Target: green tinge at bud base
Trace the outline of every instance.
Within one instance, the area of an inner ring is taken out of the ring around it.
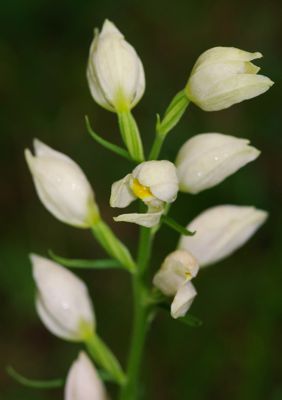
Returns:
[[[39,316],[43,323],[50,332],[59,337],[66,340],[82,342],[92,335],[95,329],[95,316],[92,304],[86,287],[83,281],[71,272],[58,264],[38,255],[32,254],[30,257],[33,269],[33,276],[37,287],[36,308]]]
[[[180,240],[178,248],[184,250],[191,252],[198,262],[201,268],[222,260],[230,255],[246,243],[264,222],[267,219],[268,213],[250,206],[221,205],[209,209],[203,212],[187,225],[188,230],[196,231],[195,236],[182,236]]]
[[[65,388],[64,393],[64,400],[78,400],[78,398],[81,400],[106,400],[108,399],[104,385],[102,381],[99,377],[97,372],[94,366],[85,352],[80,352],[77,359],[73,362],[67,376]]]
[[[186,141],[179,151],[175,162],[181,191],[195,194],[212,187],[220,183],[226,178],[237,171],[246,164],[256,159],[259,155],[260,151],[249,145],[249,140],[235,137],[218,133],[206,133],[197,135]]]
[[[61,221],[76,227],[83,228],[89,228],[99,216],[99,212],[95,200],[93,191],[85,175],[79,166],[70,158],[64,154],[53,149],[35,138],[34,143],[34,156],[27,148],[25,151],[25,157],[33,179],[37,193],[41,201],[48,211]]]
[[[114,24],[108,20],[105,20],[101,33],[96,32],[95,36],[90,48],[87,70],[87,77],[90,90],[95,101],[100,105],[110,111],[116,112],[127,111],[131,109],[136,105],[143,95],[145,88],[145,79],[143,66],[135,50],[129,43],[125,41],[124,37]]]
[[[252,60],[263,57],[260,52],[251,53],[232,47],[215,47],[206,51],[199,57],[194,66],[185,89],[188,99],[204,110],[207,111],[216,111],[225,109],[237,103],[257,96],[267,91],[274,84],[268,77],[257,74],[260,68],[251,63]]]

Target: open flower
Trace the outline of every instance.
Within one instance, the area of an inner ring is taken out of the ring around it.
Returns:
[[[107,400],[107,395],[103,383],[99,377],[95,368],[93,364],[88,357],[85,352],[80,352],[78,357],[73,363],[69,371],[66,381],[64,397],[64,400]]]
[[[80,167],[70,158],[64,154],[54,150],[35,138],[34,145],[35,157],[27,148],[25,151],[25,157],[32,175],[37,193],[44,206],[59,220],[66,223],[77,227],[84,228],[90,227],[99,215],[97,206],[94,197],[94,193],[86,177]]]
[[[135,50],[129,43],[125,41],[124,37],[112,22],[105,20],[101,33],[96,32],[95,36],[90,48],[87,72],[87,77],[90,90],[94,99],[98,104],[107,109],[114,112],[120,112],[129,110],[135,106],[141,98],[145,89],[145,80],[143,66]]]
[[[114,218],[117,221],[122,221],[135,223],[143,226],[150,227],[158,224],[161,216],[167,203],[172,203],[176,198],[178,190],[178,180],[175,165],[169,161],[162,160],[160,161],[148,161],[140,164],[134,169],[132,173],[127,175],[123,178],[112,185],[110,202],[110,206],[120,208],[127,207],[131,202],[137,199],[141,199],[148,207],[148,211],[146,214],[138,213],[123,214]]]
[[[67,269],[50,260],[34,254],[30,256],[33,268],[33,275],[37,288],[36,306],[39,316],[46,327],[50,332],[59,337],[67,340],[76,341],[83,341],[92,334],[95,328],[95,317],[88,291],[83,281]]]
[[[216,185],[248,163],[256,159],[260,153],[257,149],[249,145],[249,140],[235,137],[218,133],[206,133],[197,135],[186,141],[179,151],[176,160],[176,164],[179,181],[179,186],[181,191],[195,194],[212,187]]]
[[[195,257],[201,267],[218,262],[231,254],[247,242],[247,241],[265,221],[268,215],[267,212],[248,206],[222,205],[208,209],[195,218],[187,227],[190,231],[196,231],[195,236],[182,236],[179,243],[179,249],[185,250],[191,252]]]
[[[252,60],[263,57],[259,52],[252,53],[231,47],[215,47],[206,51],[199,57],[194,66],[189,79],[185,90],[188,98],[205,111],[215,111],[224,109],[242,101],[248,99],[258,96],[268,90],[274,84],[268,77],[257,74],[260,68],[251,63]]]
[[[171,314],[173,318],[178,318],[185,315],[190,307],[197,293],[193,285],[190,281],[197,275],[199,268],[197,261],[192,255],[192,254],[184,250],[176,250],[167,256],[161,266],[160,270],[154,275],[153,283],[159,290],[167,296],[174,297],[171,306]]]

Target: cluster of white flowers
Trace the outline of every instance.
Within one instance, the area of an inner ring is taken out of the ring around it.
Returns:
[[[118,114],[122,137],[132,159],[142,161],[123,178],[112,184],[110,202],[111,207],[124,208],[139,198],[147,207],[147,212],[122,214],[114,218],[115,221],[131,222],[147,228],[158,228],[165,217],[170,204],[176,200],[178,191],[194,194],[213,187],[259,156],[260,151],[250,145],[249,140],[219,133],[201,133],[187,140],[177,154],[175,163],[167,160],[144,159],[138,129],[130,111],[138,102],[144,93],[145,81],[143,66],[134,48],[126,42],[120,31],[109,21],[105,21],[101,34],[96,32],[90,50],[87,71],[88,84],[94,100],[106,109]],[[221,205],[206,210],[188,224],[187,229],[196,233],[192,236],[181,235],[177,249],[167,256],[153,279],[154,286],[166,296],[172,297],[171,314],[174,319],[185,316],[197,293],[191,281],[202,267],[215,263],[230,255],[247,241],[267,218],[267,213],[250,206]],[[133,273],[136,266],[125,246],[121,245],[102,221],[91,185],[78,165],[67,156],[38,141],[34,140],[34,155],[27,149],[25,155],[39,198],[47,209],[60,221],[81,228],[92,228],[95,236],[110,255],[116,258]],[[205,52],[198,58],[184,90],[185,108],[190,101],[206,111],[220,110],[265,92],[273,83],[269,78],[256,74],[260,69],[250,62],[261,57],[261,53],[251,53],[230,47],[215,47]],[[32,254],[33,275],[37,287],[36,308],[43,323],[55,336],[71,341],[86,342],[97,334],[94,310],[85,284],[71,272],[54,262]],[[87,355],[82,352],[72,366],[68,375],[65,388],[65,400],[106,400],[107,396],[102,382]],[[176,116],[173,101],[166,115],[166,122],[172,117],[171,127],[180,119],[180,114]]]

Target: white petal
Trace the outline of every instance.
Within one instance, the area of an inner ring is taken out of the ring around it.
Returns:
[[[120,180],[113,183],[111,189],[110,206],[113,207],[122,208],[127,207],[130,203],[136,199],[131,190],[129,185],[131,177],[131,174],[129,174]]]
[[[113,218],[117,222],[128,222],[133,223],[149,228],[154,226],[158,224],[162,215],[163,211],[159,211],[161,212],[143,213],[133,213],[123,214]]]
[[[163,262],[159,271],[155,275],[153,280],[153,284],[167,296],[174,296],[178,290],[184,283],[193,278],[197,275],[199,268],[198,262],[192,254],[184,250],[176,250],[168,255]]]
[[[67,339],[74,340],[83,340],[85,332],[81,330],[82,326],[88,332],[93,331],[95,325],[94,312],[85,283],[65,268],[45,258],[33,254],[30,258],[33,266],[33,275],[38,291],[37,308],[40,316],[48,329],[50,328],[51,332]]]
[[[217,84],[206,97],[201,103],[201,108],[207,111],[215,111],[224,109],[229,107],[234,104],[238,103],[244,100],[250,99],[259,95],[265,92],[273,85],[273,81],[272,81],[267,77],[262,75],[246,74],[239,74],[222,81]]]
[[[219,47],[221,46],[209,49],[200,55],[195,64],[192,73],[200,68],[209,64],[216,63],[231,61],[241,61],[246,62],[263,57],[260,52],[255,52],[253,53],[241,50],[237,48],[231,47]]]
[[[185,316],[185,315],[191,306],[195,297],[197,294],[196,290],[192,283],[189,281],[180,287],[177,292],[171,305],[171,316],[176,319]]]
[[[132,176],[139,181],[141,185],[149,187],[153,195],[159,199],[166,202],[173,202],[177,196],[178,186],[178,181],[177,172],[174,164],[169,161],[165,160],[158,161],[150,161],[144,162],[138,165],[132,172]]]
[[[231,136],[218,133],[207,133],[194,136],[185,143],[181,148],[177,156],[176,164],[179,181],[180,190],[185,192],[196,193],[214,186],[221,182],[227,177],[239,170],[243,166],[257,158],[260,153],[256,148],[249,146],[249,141]]]
[[[107,398],[105,389],[103,384],[97,373],[96,369],[88,357],[84,352],[80,352],[79,357],[73,363],[69,371],[66,382],[65,389],[64,400],[106,400]]]
[[[79,227],[89,227],[92,223],[93,215],[98,212],[94,199],[94,193],[88,181],[80,167],[68,157],[63,154],[52,149],[36,139],[35,146],[36,156],[33,156],[29,150],[25,151],[26,160],[33,178],[37,193],[44,206],[57,218],[66,223]]]
[[[223,259],[231,254],[243,245],[257,230],[265,221],[267,217],[267,212],[246,206],[223,205],[208,209],[202,213],[189,224],[187,228],[197,233],[192,237],[182,236],[179,244],[179,248],[189,251],[195,256],[199,263],[200,267],[215,263]]]

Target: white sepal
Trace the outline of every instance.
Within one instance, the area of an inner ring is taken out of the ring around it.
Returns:
[[[37,289],[36,306],[39,316],[46,327],[49,330],[55,335],[64,339],[74,341],[83,341],[87,335],[93,333],[95,326],[95,317],[93,307],[86,287],[83,281],[67,269],[50,260],[34,254],[30,256],[33,269],[33,275]]]
[[[231,254],[243,245],[257,230],[266,220],[268,213],[250,206],[221,205],[206,210],[193,220],[187,227],[189,230],[196,231],[195,236],[182,236],[179,243],[179,248],[191,252],[195,257],[201,267],[218,262]]]
[[[111,111],[117,112],[131,109],[136,105],[143,95],[145,88],[145,79],[143,66],[135,50],[129,43],[125,41],[124,37],[112,22],[105,20],[101,33],[96,33],[90,48],[87,70],[87,77],[90,90],[95,101],[103,107]]]
[[[111,189],[110,206],[114,208],[122,208],[127,207],[130,203],[136,199],[136,198],[132,191],[130,187],[131,174],[128,174],[123,178],[113,183]]]
[[[175,296],[171,305],[171,316],[176,319],[185,316],[185,315],[191,306],[195,297],[197,294],[196,290],[192,283],[188,281],[179,288]]]
[[[25,151],[25,157],[32,175],[36,190],[39,197],[44,206],[59,220],[66,223],[77,227],[84,228],[90,227],[95,219],[98,215],[98,209],[94,197],[94,193],[86,177],[80,167],[72,160],[67,156],[53,149],[36,139],[35,138],[34,143],[35,156],[27,149]]]
[[[250,62],[263,56],[260,52],[251,53],[231,47],[215,47],[206,51],[199,57],[194,66],[189,79],[185,90],[189,100],[193,102],[205,111],[215,111],[224,109],[229,107],[244,100],[252,98],[261,94],[268,90],[274,84],[268,77],[256,74],[260,69]]]
[[[113,219],[117,222],[128,222],[137,224],[145,227],[150,228],[159,224],[163,211],[155,211],[157,212],[139,213],[134,213],[122,214],[116,217]]]
[[[68,373],[64,393],[64,400],[107,400],[106,392],[103,383],[98,375],[96,370],[89,358],[84,352],[80,352],[78,357],[73,363]]]
[[[218,133],[207,133],[196,135],[184,143],[179,152],[176,159],[176,164],[179,181],[180,191],[187,192],[195,194],[212,187],[216,185],[248,163],[256,159],[260,153],[257,149],[249,145],[249,140],[235,137]]]

